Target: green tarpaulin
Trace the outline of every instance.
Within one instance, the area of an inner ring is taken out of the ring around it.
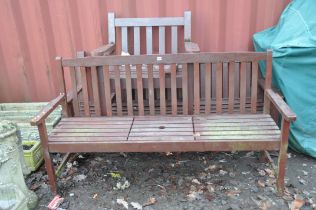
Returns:
[[[316,157],[316,0],[293,0],[286,8],[283,12],[277,25],[255,34],[253,38],[255,49],[257,51],[265,51],[272,48],[273,54],[273,85],[282,92],[286,101],[292,109],[297,114],[297,120],[291,125],[290,136],[290,147],[295,150],[302,152],[311,156]],[[264,63],[260,63],[261,71],[264,76],[265,70]]]

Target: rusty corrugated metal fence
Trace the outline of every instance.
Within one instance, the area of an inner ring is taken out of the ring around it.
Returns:
[[[202,51],[232,51],[253,50],[251,38],[253,33],[260,31],[275,24],[284,8],[290,0],[183,0],[92,0],[88,1],[82,0],[56,0],[52,1],[46,0],[0,0],[0,24],[1,28],[0,39],[0,102],[48,101],[57,95],[57,78],[54,61],[56,55],[67,57],[74,56],[77,50],[91,50],[105,43],[107,39],[107,13],[111,11],[115,13],[117,17],[150,17],[183,16],[184,10],[190,10],[192,14],[192,40],[198,43]]]

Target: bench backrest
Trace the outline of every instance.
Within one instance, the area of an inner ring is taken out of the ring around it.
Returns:
[[[88,116],[159,115],[177,115],[223,113],[256,113],[263,102],[258,100],[258,61],[265,60],[267,69],[265,88],[271,87],[271,52],[243,52],[241,53],[208,53],[186,54],[150,55],[128,56],[110,56],[90,57],[59,60],[62,72],[62,81],[64,81],[65,70],[69,69],[72,80],[71,90],[77,90],[80,83],[82,87],[82,93],[78,99],[74,98],[73,107],[76,116],[80,116],[80,106],[84,112],[81,115]],[[228,97],[224,97],[223,81],[227,81]],[[188,76],[191,70],[194,80],[194,84],[188,84]],[[136,79],[131,79],[131,71],[134,67],[136,71]],[[132,91],[132,83],[136,83],[137,89],[135,95]],[[245,71],[250,71],[251,77],[247,79]],[[160,75],[156,78],[153,77],[155,70]],[[79,82],[75,78],[80,73]],[[239,82],[237,91],[235,82]],[[222,73],[227,69],[227,74]],[[62,90],[67,90],[63,86]]]
[[[186,41],[191,41],[191,11],[185,11],[183,17],[173,17],[151,18],[116,18],[114,13],[108,13],[108,43],[115,43],[117,47],[121,46],[121,50],[125,52],[129,52],[130,54],[139,55],[141,54],[141,45],[145,43],[146,49],[146,54],[153,54],[153,42],[157,40],[153,40],[153,33],[158,33],[159,54],[166,54],[166,28],[171,27],[171,53],[178,53],[178,27],[183,27],[184,39]],[[145,32],[146,42],[142,44],[141,40],[145,40],[140,38],[143,34],[141,33],[142,29],[140,28],[145,28]],[[121,42],[117,41],[117,37],[121,37]],[[117,36],[116,32],[120,32],[120,36]],[[133,39],[129,39],[129,35],[132,35]],[[120,50],[116,51],[120,54]]]

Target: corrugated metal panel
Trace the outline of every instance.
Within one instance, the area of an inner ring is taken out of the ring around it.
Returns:
[[[59,55],[66,57],[71,57],[79,50],[91,50],[103,44],[107,39],[107,13],[112,10],[119,17],[151,17],[182,16],[185,10],[192,10],[192,41],[199,43],[201,51],[231,51],[252,50],[252,44],[251,37],[254,32],[260,31],[275,24],[284,7],[288,4],[290,0],[205,0],[193,1],[177,0],[173,1],[167,0],[92,0],[88,1],[82,0],[56,0],[52,1],[46,0],[1,0],[0,5],[0,24],[1,28],[0,39],[0,102],[47,101],[57,95],[57,79],[55,71],[54,56]]]

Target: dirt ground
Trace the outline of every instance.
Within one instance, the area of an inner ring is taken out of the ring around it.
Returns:
[[[175,153],[171,154],[159,153],[131,153],[125,154],[107,153],[82,154],[69,163],[58,180],[59,194],[64,198],[64,202],[59,206],[60,210],[65,209],[87,210],[126,209],[123,205],[128,205],[129,209],[143,209],[147,210],[158,209],[170,209],[174,210],[181,209],[252,209],[300,209],[316,209],[316,163],[315,159],[290,151],[286,177],[286,192],[283,197],[277,196],[275,189],[275,177],[271,165],[258,160],[259,153],[253,152],[223,153]],[[43,165],[40,170],[30,175],[27,179],[28,186],[36,192],[40,199],[38,209],[44,209],[53,198],[49,190]],[[272,159],[277,160],[276,154]],[[55,160],[61,159],[56,156]]]

